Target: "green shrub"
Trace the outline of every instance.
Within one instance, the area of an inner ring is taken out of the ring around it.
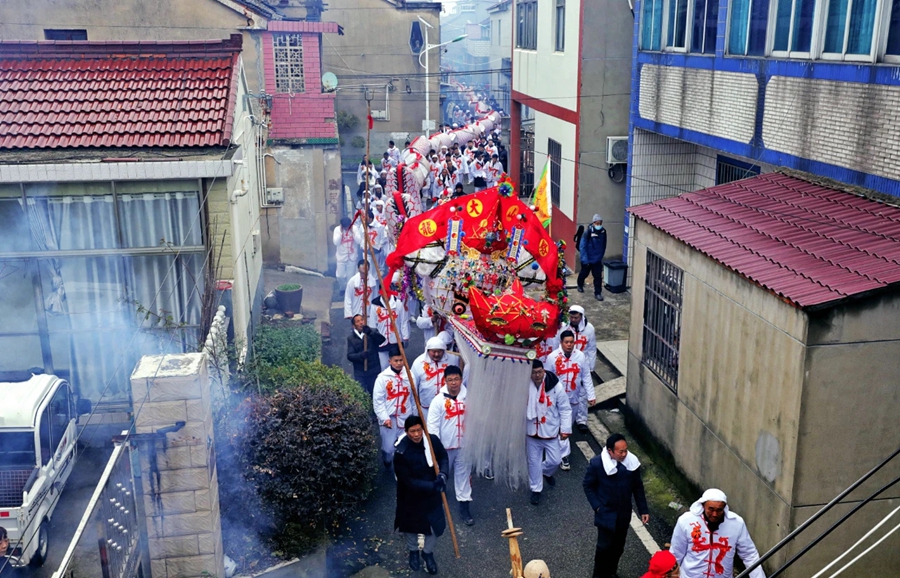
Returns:
[[[301,384],[294,388],[277,390],[274,394],[250,396],[243,405],[244,424],[232,419],[228,427],[243,427],[243,435],[229,436],[234,442],[244,480],[256,489],[264,515],[257,519],[268,521],[269,536],[274,546],[287,557],[303,554],[317,545],[328,531],[333,531],[370,494],[377,471],[376,446],[368,408],[339,387],[324,385],[308,386]]]
[[[365,139],[361,136],[354,136],[350,141],[351,147],[356,148],[364,148],[366,144]]]
[[[290,283],[292,284],[285,284],[279,285],[275,290],[285,292],[295,291],[300,289],[303,287],[299,284]]]
[[[321,338],[319,334],[311,324],[303,324],[290,327],[263,325],[258,328],[253,339],[253,358],[248,365],[256,367],[274,367],[288,364],[295,360],[310,362],[319,360],[321,352]]]
[[[341,131],[352,131],[359,123],[359,118],[355,115],[349,112],[341,110],[336,111],[336,121],[340,132]]]
[[[307,362],[296,359],[282,365],[261,367],[255,376],[259,379],[258,385],[260,390],[264,392],[271,392],[281,389],[294,389],[302,387],[316,388],[321,387],[334,388],[354,401],[368,409],[371,405],[371,397],[363,389],[358,382],[348,375],[339,367],[325,365],[319,362]],[[254,382],[248,385],[256,387],[258,383]]]

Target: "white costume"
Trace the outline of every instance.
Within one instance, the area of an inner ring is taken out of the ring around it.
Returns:
[[[497,185],[503,172],[503,167],[499,160],[497,161],[488,162],[485,167],[487,187],[492,187]]]
[[[350,278],[345,288],[344,309],[344,318],[351,319],[354,315],[363,315],[363,290],[362,275],[358,272]],[[371,302],[373,291],[377,283],[374,277],[370,273],[367,283],[367,288],[366,292],[368,302]]]
[[[345,232],[339,224],[333,231],[333,243],[336,248],[336,276],[341,284],[346,284],[347,280],[353,275],[359,258],[358,253],[358,247],[355,237],[353,228],[349,228]]]
[[[456,498],[458,502],[467,502],[472,500],[471,491],[471,478],[469,468],[457,460],[463,446],[465,413],[467,390],[464,385],[455,399],[450,395],[448,389],[444,387],[440,390],[440,395],[435,398],[431,408],[428,413],[427,424],[428,432],[439,437],[448,454],[449,468],[453,473]]]
[[[576,349],[573,350],[571,356],[567,358],[560,347],[546,357],[545,369],[557,375],[568,396],[573,411],[573,419],[576,424],[587,424],[587,409],[589,401],[595,401],[596,397],[591,375],[586,363],[585,355]],[[568,456],[570,452],[568,440],[564,440],[562,444],[563,456]]]
[[[442,316],[438,323],[438,327],[435,327],[432,319],[433,309],[429,306],[427,306],[422,309],[421,315],[416,318],[415,322],[417,327],[422,330],[424,338],[426,342],[436,335],[438,333],[448,328],[453,329]]]
[[[597,352],[595,330],[593,325],[586,320],[584,310],[581,306],[575,305],[570,308],[570,312],[576,312],[582,314],[582,320],[577,327],[573,326],[569,323],[562,325],[559,330],[556,337],[556,343],[559,344],[559,336],[563,331],[568,330],[572,331],[575,336],[575,347],[584,353],[586,358],[588,368],[591,372],[595,368]]]
[[[390,314],[388,308],[384,306],[379,295],[369,306],[368,325],[386,337],[386,340],[379,349],[379,355],[382,369],[388,368],[390,346],[398,343],[390,321],[392,316],[397,325],[402,341],[407,341],[409,337],[409,325],[405,306],[396,296],[392,295],[389,302],[391,309]]]
[[[383,461],[388,462],[392,461],[394,450],[394,444],[399,436],[404,432],[404,423],[407,417],[414,413],[414,402],[405,369],[401,369],[399,373],[394,372],[392,368],[388,367],[377,376],[373,391],[373,410],[378,419],[382,443]],[[385,427],[384,423],[389,419],[392,427]]]
[[[452,364],[450,357],[446,352],[446,345],[440,337],[433,337],[426,342],[426,351],[415,359],[411,367],[411,371],[419,396],[419,401],[424,414],[422,417],[427,419],[429,408],[433,399],[437,396],[445,384],[444,371],[448,365]],[[434,362],[429,355],[428,350],[439,350],[444,352],[440,361]]]
[[[759,555],[742,518],[728,509],[726,495],[718,489],[709,489],[691,506],[689,511],[680,516],[673,533],[670,550],[681,567],[680,574],[682,578],[724,578],[733,576],[733,562],[736,553],[747,567],[759,559]],[[724,520],[716,531],[710,531],[703,515],[703,505],[708,501],[726,502]],[[750,578],[766,578],[762,568],[758,567],[750,573]]]
[[[552,476],[561,463],[559,433],[570,434],[572,426],[571,411],[568,397],[553,373],[547,372],[539,388],[529,379],[529,397],[526,409],[526,445],[530,487],[532,492],[541,492],[543,487],[543,476]]]
[[[400,150],[395,146],[389,148],[385,151],[388,153],[394,167],[398,165],[400,161]]]

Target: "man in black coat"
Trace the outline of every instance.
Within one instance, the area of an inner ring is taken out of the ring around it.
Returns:
[[[404,424],[406,434],[397,441],[393,462],[397,481],[397,502],[395,518],[395,528],[404,534],[409,552],[409,566],[414,571],[420,570],[420,564],[417,534],[425,534],[423,557],[428,574],[437,574],[437,568],[433,552],[437,537],[443,534],[446,523],[442,506],[441,494],[445,489],[449,466],[447,453],[437,436],[429,435],[430,443],[434,450],[440,474],[435,474],[431,454],[424,439],[424,430],[420,416],[412,415],[407,418]]]
[[[612,434],[606,441],[606,445],[599,455],[591,460],[583,481],[583,488],[594,513],[594,523],[598,530],[593,574],[593,578],[610,578],[616,576],[618,562],[624,550],[627,533],[632,514],[632,495],[644,525],[649,521],[649,512],[641,476],[640,463],[636,456],[628,452],[626,439],[620,434]]]
[[[353,364],[354,377],[368,394],[372,395],[375,381],[381,370],[378,348],[387,339],[377,331],[367,326],[362,315],[356,315],[351,319],[353,330],[347,339],[347,359]]]

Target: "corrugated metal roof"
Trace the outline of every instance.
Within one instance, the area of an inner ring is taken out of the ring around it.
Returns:
[[[825,305],[900,282],[900,208],[874,200],[778,173],[770,173],[630,208],[631,213],[801,308]]]
[[[230,138],[232,111],[237,88],[237,59],[241,46],[241,35],[234,35],[230,40],[201,42],[0,42],[0,149],[112,147],[198,147],[227,145]]]

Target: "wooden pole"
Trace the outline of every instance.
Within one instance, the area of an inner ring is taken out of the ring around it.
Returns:
[[[369,240],[368,225],[369,203],[369,171],[368,166],[369,156],[370,132],[368,119],[371,117],[371,103],[367,99],[367,121],[366,155],[364,166],[364,182],[365,186],[364,201],[364,214],[362,219],[364,234],[364,257],[363,286],[363,306],[362,313],[366,326],[368,323],[368,279],[369,275],[368,264]],[[368,359],[367,334],[363,333],[363,351],[367,354],[364,358],[364,371],[368,371]]]
[[[382,302],[388,310],[390,325],[397,341],[398,347],[403,358],[404,365],[410,384],[410,388],[419,416],[423,416],[423,412],[419,397],[402,341],[389,300],[388,290],[385,286],[381,273],[376,262],[375,269],[381,291]],[[446,493],[441,493],[445,515],[446,515],[456,558],[460,558],[459,547]],[[436,474],[440,473],[439,465],[429,437],[428,447],[431,454],[433,466]],[[429,436],[427,425],[423,420],[424,435]],[[374,260],[374,251],[370,249],[370,252]]]
[[[507,507],[506,511],[507,517],[508,529],[502,532],[502,536],[508,539],[509,543],[510,557],[512,567],[511,574],[513,578],[523,578],[523,566],[520,552],[517,540],[517,537],[523,534],[520,528],[514,528],[511,513],[511,509]]]

